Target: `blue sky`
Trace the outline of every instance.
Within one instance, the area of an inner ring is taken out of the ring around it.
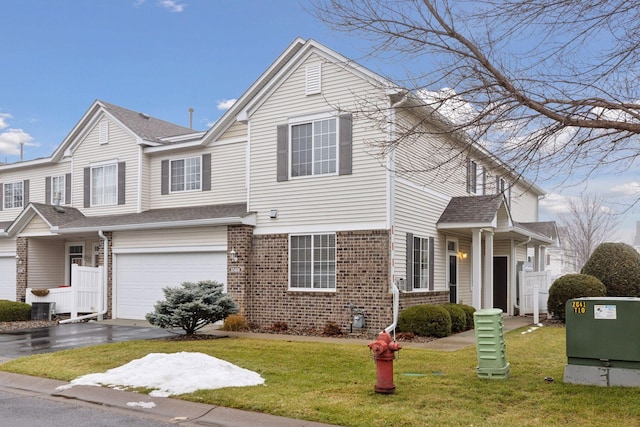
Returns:
[[[19,142],[25,142],[24,160],[49,156],[82,117],[94,100],[99,99],[185,126],[189,125],[189,108],[194,107],[193,127],[204,131],[223,113],[225,101],[239,97],[296,37],[313,38],[376,72],[395,74],[391,66],[362,56],[368,41],[332,31],[304,10],[304,3],[293,0],[2,0],[0,7],[3,19],[0,28],[2,51],[0,58],[0,161],[14,162],[19,160]],[[624,174],[593,177],[588,182],[588,191],[612,195],[612,208],[619,210],[640,193],[640,176],[636,170]],[[541,220],[552,220],[565,204],[565,198],[584,189],[584,185],[565,189],[559,195],[553,183],[537,182],[552,195],[542,203]],[[616,238],[631,243],[635,234],[635,221],[640,219],[640,205],[627,210]]]

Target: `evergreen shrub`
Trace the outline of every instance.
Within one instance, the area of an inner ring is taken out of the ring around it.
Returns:
[[[449,336],[451,334],[452,322],[449,312],[441,305],[417,305],[406,308],[399,314],[398,325],[400,332],[411,332],[417,335],[424,336],[430,336],[438,338]]]

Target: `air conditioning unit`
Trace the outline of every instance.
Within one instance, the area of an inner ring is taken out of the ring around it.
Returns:
[[[44,320],[51,321],[53,316],[55,313],[55,302],[33,302],[31,306],[31,320]]]
[[[409,284],[406,279],[402,278],[398,278],[397,280],[396,278],[396,285],[401,292],[410,292],[411,290]]]

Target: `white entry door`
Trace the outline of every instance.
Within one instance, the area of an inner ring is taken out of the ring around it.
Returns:
[[[125,319],[144,319],[146,314],[152,311],[156,302],[164,299],[163,288],[168,287],[178,287],[185,281],[196,282],[204,280],[214,280],[226,285],[226,252],[189,252],[185,253],[131,253],[115,255],[115,317]]]

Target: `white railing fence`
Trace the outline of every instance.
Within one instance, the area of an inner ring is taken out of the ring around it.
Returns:
[[[84,267],[73,264],[72,267],[72,283],[70,287],[48,288],[48,295],[40,296],[34,295],[31,288],[27,288],[26,293],[26,303],[31,304],[34,302],[55,302],[55,312],[59,314],[69,313],[73,319],[78,316],[78,313],[92,313],[100,311],[103,306],[103,267]]]
[[[547,307],[548,293],[551,282],[551,271],[533,272],[520,271],[519,274],[520,315],[534,315],[534,323],[538,323],[538,317],[540,313],[547,313]]]

